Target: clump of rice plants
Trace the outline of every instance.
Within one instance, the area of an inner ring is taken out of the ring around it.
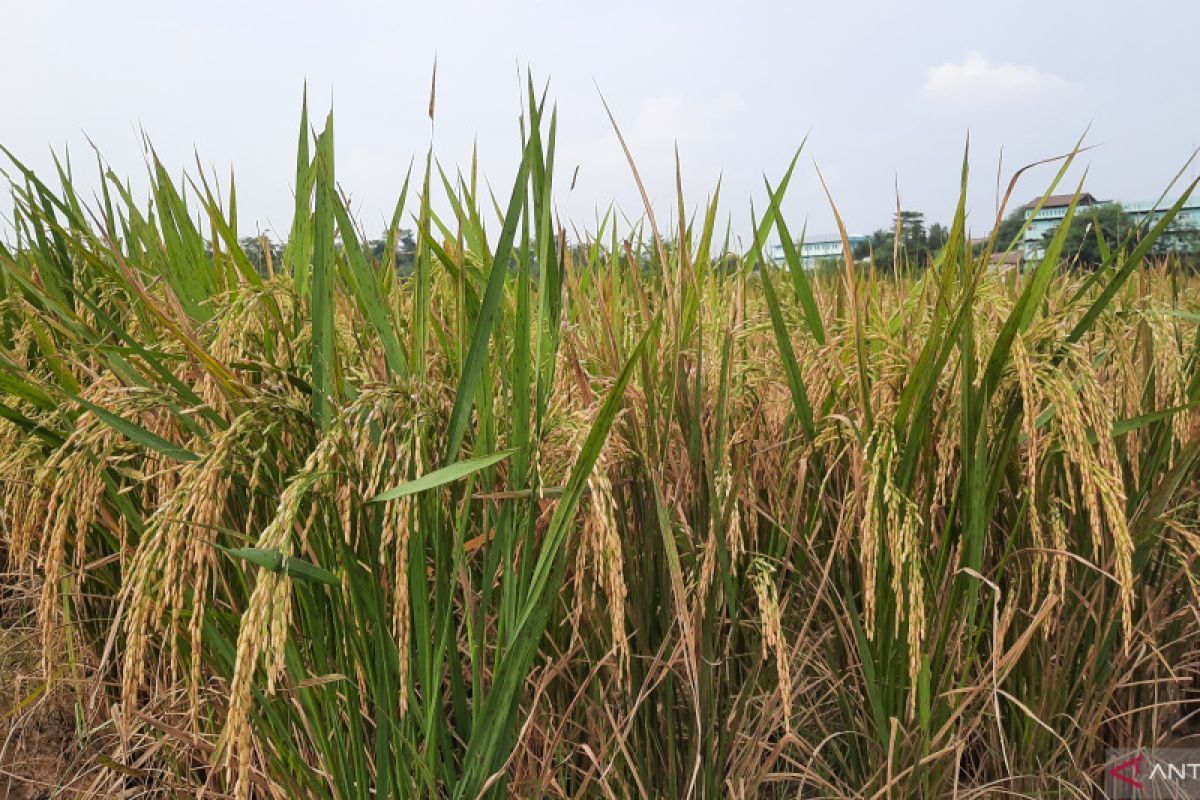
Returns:
[[[713,198],[701,211],[626,229],[609,213],[591,233],[569,238],[553,210],[556,116],[531,89],[522,119],[522,158],[510,191],[494,200],[472,179],[448,179],[432,161],[400,189],[383,257],[372,255],[336,182],[332,116],[315,137],[301,115],[295,218],[280,260],[253,261],[238,238],[234,193],[200,172],[180,186],[152,156],[152,201],[141,202],[108,173],[98,199],[84,200],[66,170],[47,182],[9,155],[15,236],[0,248],[0,553],[36,591],[50,676],[66,629],[105,683],[77,699],[81,716],[101,719],[111,745],[92,785],[95,796],[370,797],[884,797],[1091,796],[1106,750],[1176,741],[1197,711],[1200,520],[1200,284],[1146,258],[1177,206],[1087,274],[1059,269],[1061,237],[1022,276],[996,274],[971,246],[961,200],[945,247],[933,261],[886,276],[850,259],[841,273],[809,274],[788,246],[783,266],[764,262],[762,242],[792,236],[780,210],[795,160],[758,211],[752,248],[732,253]],[[396,240],[406,219],[417,223],[412,273],[396,270]]]

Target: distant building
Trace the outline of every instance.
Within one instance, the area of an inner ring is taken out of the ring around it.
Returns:
[[[991,254],[988,259],[988,267],[993,270],[1002,272],[1012,270],[1021,271],[1023,264],[1023,254],[1020,248],[1015,248],[1007,252],[996,252]]]
[[[1024,235],[1022,245],[1024,259],[1040,259],[1044,253],[1043,239],[1046,233],[1056,229],[1064,217],[1074,197],[1070,194],[1060,194],[1047,197],[1041,208],[1036,211],[1040,197],[1021,207],[1026,219],[1030,220]],[[1076,209],[1098,204],[1097,200],[1089,193],[1082,193],[1079,197]]]
[[[840,235],[828,235],[805,239],[798,249],[802,266],[806,269],[814,269],[824,264],[842,261],[844,254],[844,243]],[[767,255],[768,259],[779,266],[785,263],[784,249],[780,243],[772,247]],[[849,246],[853,248],[870,238],[866,236],[848,236]]]
[[[1022,241],[1023,256],[1024,260],[1039,259],[1044,255],[1044,238],[1047,233],[1057,230],[1075,196],[1068,194],[1048,196],[1040,210],[1034,213],[1040,199],[1036,199],[1021,207],[1026,219],[1030,221]],[[1180,232],[1189,230],[1200,231],[1200,197],[1193,196],[1187,200],[1164,235],[1163,242],[1169,247],[1174,239],[1178,241]],[[1165,200],[1159,203],[1151,202],[1118,203],[1135,224],[1144,225],[1147,230],[1173,205],[1175,201]],[[1116,201],[1099,201],[1089,193],[1081,193],[1075,210],[1077,215],[1088,207],[1103,205]]]
[[[1197,245],[1194,237],[1189,237],[1189,241],[1182,241],[1179,234],[1186,231],[1192,233],[1200,232],[1200,198],[1194,195],[1188,198],[1163,235],[1162,242],[1167,249],[1176,249],[1191,250]],[[1174,204],[1177,200],[1165,200],[1161,202],[1148,201],[1121,204],[1124,211],[1131,216],[1135,224],[1141,224],[1149,231]]]

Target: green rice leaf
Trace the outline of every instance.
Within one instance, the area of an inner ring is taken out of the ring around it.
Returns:
[[[246,561],[275,573],[307,581],[333,586],[340,586],[340,580],[334,574],[303,559],[283,555],[279,550],[253,547],[239,548],[228,548],[214,544],[216,548],[235,558]]]
[[[371,502],[382,502],[412,495],[453,482],[503,461],[514,453],[514,448],[483,456],[459,461],[432,471],[412,481],[407,482],[384,492],[372,498]]]

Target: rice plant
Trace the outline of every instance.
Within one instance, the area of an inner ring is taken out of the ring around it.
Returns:
[[[85,765],[92,795],[278,797],[1092,797],[1106,749],[1177,741],[1198,711],[1200,517],[1200,284],[1147,257],[1179,205],[1085,274],[1060,269],[1062,236],[1021,276],[988,271],[988,256],[1014,244],[994,239],[976,254],[967,235],[965,181],[946,245],[935,259],[887,276],[849,258],[837,274],[805,271],[780,208],[797,160],[769,188],[745,253],[718,226],[719,190],[693,215],[681,192],[670,220],[647,213],[629,229],[613,211],[579,234],[554,211],[556,114],[531,85],[520,121],[522,156],[509,193],[494,198],[474,177],[446,175],[431,156],[399,191],[382,258],[372,254],[336,179],[332,115],[313,134],[306,107],[299,124],[295,216],[281,257],[255,266],[237,231],[236,189],[199,169],[178,183],[150,152],[151,197],[142,201],[102,163],[99,196],[82,198],[67,162],[48,180],[7,152],[14,234],[0,249],[0,553],[36,592],[48,676],[70,635],[97,681],[76,703],[104,751]],[[409,223],[417,229],[412,274],[396,269],[396,240]],[[767,263],[762,246],[773,236],[784,242],[785,264]]]

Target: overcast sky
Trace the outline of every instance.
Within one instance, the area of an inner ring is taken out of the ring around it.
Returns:
[[[502,198],[509,193],[518,153],[519,68],[547,80],[559,110],[558,207],[563,219],[591,228],[597,210],[614,200],[632,218],[642,205],[596,90],[602,90],[630,144],[659,213],[666,216],[674,198],[673,146],[680,147],[687,203],[700,206],[723,173],[723,209],[744,232],[751,198],[761,209],[764,174],[775,183],[797,145],[810,135],[784,208],[796,232],[806,218],[810,233],[833,230],[832,216],[815,173],[819,166],[852,233],[889,225],[899,184],[902,207],[925,212],[929,221],[947,221],[955,205],[963,145],[971,133],[971,226],[978,232],[991,226],[1002,146],[1004,182],[1019,165],[1067,151],[1090,123],[1087,189],[1102,198],[1155,199],[1200,142],[1196,44],[1200,29],[1200,2],[976,2],[921,0],[902,2],[504,2],[177,2],[0,0],[0,141],[38,170],[50,169],[49,148],[70,146],[77,173],[90,165],[85,133],[117,171],[144,187],[144,162],[138,131],[143,128],[170,169],[190,168],[194,148],[206,165],[237,174],[241,231],[287,231],[301,88],[306,80],[313,114],[335,108],[338,177],[369,235],[382,229],[411,158],[424,154],[432,135],[427,113],[431,65],[439,61],[434,153],[448,169],[467,166],[476,139],[482,171]],[[1040,192],[1053,173],[1045,166],[1018,184],[1018,204]],[[566,191],[576,165],[579,177],[573,192]]]

